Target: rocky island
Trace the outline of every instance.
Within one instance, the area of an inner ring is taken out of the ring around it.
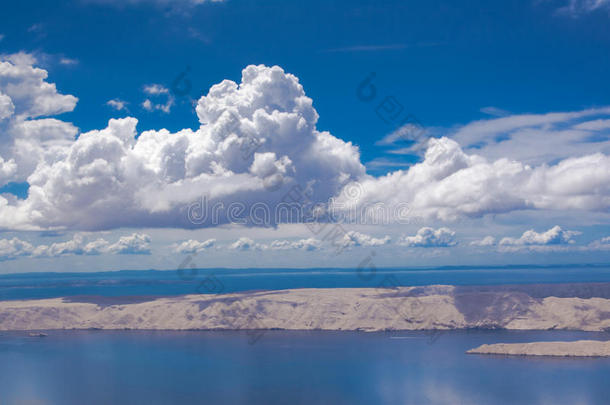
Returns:
[[[441,285],[421,287],[301,289],[245,292],[224,294],[202,294],[167,297],[136,297],[131,299],[106,297],[78,297],[4,301],[0,301],[0,330],[107,329],[178,330],[257,329],[312,330],[351,330],[372,331],[395,330],[445,330],[477,328],[523,330],[545,330],[554,329],[592,331],[610,331],[610,298],[607,284],[589,285],[581,286],[565,285],[462,287]]]
[[[466,352],[470,354],[486,354],[505,355],[528,356],[550,356],[573,357],[610,357],[610,341],[580,340],[581,341],[559,342],[542,342],[506,344],[502,343],[487,345],[489,344],[485,344]]]

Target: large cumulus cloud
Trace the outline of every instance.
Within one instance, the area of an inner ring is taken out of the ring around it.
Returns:
[[[298,185],[306,189],[312,202],[327,201],[347,182],[359,178],[365,173],[356,147],[316,128],[317,114],[297,78],[278,67],[249,66],[243,71],[241,84],[226,80],[212,87],[207,95],[199,100],[196,110],[201,126],[195,131],[187,129],[174,133],[165,130],[137,132],[135,118],[110,120],[107,128],[83,133],[48,159],[41,159],[27,180],[31,186],[27,200],[14,202],[0,196],[1,226],[6,228],[33,227],[45,228],[58,227],[85,229],[101,229],[125,226],[176,226],[183,227],[206,226],[227,222],[226,211],[231,204],[237,202],[246,206],[263,202],[271,207],[275,206],[290,187]],[[203,197],[209,204],[224,207],[216,212],[216,216],[193,222],[187,216],[187,206]]]
[[[523,210],[584,210],[604,212],[610,208],[610,158],[604,153],[582,154],[555,162],[526,164],[516,159],[496,158],[477,154],[475,149],[463,150],[457,141],[446,138],[430,139],[423,160],[405,170],[399,170],[380,177],[367,176],[356,146],[317,128],[318,115],[297,78],[278,67],[248,66],[243,71],[240,83],[226,79],[213,87],[196,104],[199,127],[171,133],[165,129],[137,132],[137,118],[111,119],[106,128],[79,134],[76,126],[50,116],[73,110],[77,99],[72,96],[59,94],[44,70],[33,67],[34,60],[23,53],[0,62],[0,123],[3,140],[0,144],[0,186],[9,181],[27,181],[30,185],[28,198],[20,200],[6,194],[0,197],[0,229],[40,229],[63,228],[79,230],[94,230],[124,227],[178,227],[189,228],[221,225],[241,216],[250,225],[272,224],[281,219],[273,215],[296,185],[305,196],[299,203],[321,204],[317,212],[329,207],[345,219],[368,207],[377,215],[380,203],[389,211],[398,208],[399,220],[407,216],[426,219],[450,220]],[[586,132],[607,127],[605,120],[587,124]],[[251,212],[265,215],[270,211],[272,216],[254,221]]]
[[[355,197],[347,197],[344,192],[333,203],[347,212],[358,212],[361,208],[381,203],[391,207],[406,203],[410,206],[410,214],[430,219],[455,220],[465,217],[478,217],[488,214],[506,213],[517,210],[586,210],[604,212],[610,208],[610,159],[606,154],[599,153],[563,160],[554,165],[529,166],[518,161],[503,158],[492,161],[476,154],[469,154],[463,151],[458,143],[448,138],[429,139],[428,148],[422,162],[414,165],[407,170],[399,170],[382,177],[365,176],[357,182],[361,192]]]
[[[37,59],[25,52],[11,55],[0,56],[0,185],[10,181],[25,181],[41,161],[54,161],[62,158],[67,146],[74,140],[77,130],[72,124],[46,117],[72,111],[78,99],[70,95],[63,95],[58,92],[55,85],[46,81],[48,75],[46,71],[33,66]]]

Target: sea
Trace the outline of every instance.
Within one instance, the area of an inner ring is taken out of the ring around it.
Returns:
[[[435,333],[430,332],[266,331],[254,338],[246,331],[43,331],[47,336],[31,336],[29,332],[0,332],[0,404],[321,404],[506,405],[510,404],[571,405],[610,405],[610,358],[555,358],[513,357],[466,354],[467,350],[486,343],[593,339],[610,341],[610,332],[472,330]],[[455,285],[590,283],[610,282],[610,266],[591,265],[587,266],[532,266],[413,268],[378,269],[364,273],[359,269],[189,269],[185,271],[127,271],[96,273],[35,273],[0,276],[0,300],[8,300],[77,296],[137,297],[295,288],[331,288],[377,286],[389,276],[400,285],[450,284]]]
[[[610,282],[610,265],[520,266],[476,267],[469,266],[417,268],[329,268],[295,269],[279,268],[251,268],[247,269],[215,268],[202,269],[179,266],[174,270],[134,270],[99,272],[64,272],[52,273],[40,272],[0,275],[0,300],[36,299],[90,295],[113,297],[130,296],[171,296],[189,294],[212,294],[259,290],[275,290],[301,288],[335,288],[415,286],[440,284],[457,285],[555,284],[572,283],[593,283]]]

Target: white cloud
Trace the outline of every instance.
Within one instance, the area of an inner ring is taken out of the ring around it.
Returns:
[[[37,24],[33,24],[26,30],[29,32],[41,32],[43,29],[43,24],[39,23],[35,23]]]
[[[150,254],[150,243],[151,239],[149,235],[140,233],[135,233],[129,236],[123,236],[115,243],[107,247],[107,251],[114,254]]]
[[[496,243],[496,239],[492,236],[487,236],[479,240],[472,241],[470,244],[472,246],[477,246],[481,247],[490,246],[494,246]]]
[[[381,177],[364,177],[357,182],[363,192],[352,198],[340,195],[333,203],[347,211],[380,203],[390,207],[407,203],[413,216],[444,220],[454,220],[465,217],[478,217],[488,214],[506,213],[517,210],[535,209],[542,210],[579,210],[604,211],[610,207],[610,158],[606,155],[599,153],[561,161],[555,165],[542,165],[534,167],[504,158],[491,162],[479,155],[465,153],[456,142],[447,138],[430,139],[424,160],[408,169],[396,171]]]
[[[577,231],[565,231],[559,226],[554,226],[553,228],[541,233],[531,230],[526,231],[518,238],[506,237],[500,240],[500,245],[509,246],[550,245],[559,245],[563,244],[574,243],[573,236],[580,235],[581,233]]]
[[[568,0],[568,3],[564,6],[557,10],[559,14],[567,14],[573,16],[578,16],[584,14],[593,12],[599,10],[610,10],[610,0]]]
[[[145,110],[149,111],[153,111],[155,109],[151,100],[150,99],[146,99],[142,104],[142,106]]]
[[[227,223],[227,208],[235,201],[243,202],[249,209],[256,201],[275,207],[292,187],[300,184],[313,202],[327,201],[348,181],[357,179],[364,174],[357,148],[324,132],[317,131],[315,125],[318,117],[297,78],[284,72],[278,67],[250,66],[244,69],[241,85],[228,80],[212,87],[207,95],[198,100],[197,112],[201,125],[196,131],[186,129],[173,134],[166,130],[137,132],[135,118],[110,120],[107,128],[80,134],[76,141],[68,126],[59,128],[72,139],[53,154],[40,162],[27,179],[31,183],[27,200],[9,201],[0,196],[0,228],[35,229],[56,226],[77,229],[106,229],[127,226],[173,226],[182,227],[213,226],[212,216],[199,223],[193,224],[187,216],[188,206],[205,195],[211,204],[222,203],[225,207],[217,223]],[[276,185],[283,189],[274,191]]]
[[[455,246],[457,243],[454,238],[456,233],[450,229],[443,227],[436,229],[429,227],[420,228],[415,236],[404,236],[398,241],[398,245],[410,247],[448,247]]]
[[[0,157],[0,183],[4,183],[8,182],[13,179],[17,171],[17,166],[14,159],[11,159],[5,162],[4,158]]]
[[[581,234],[581,232],[575,231],[564,230],[559,226],[554,226],[546,231],[539,233],[532,229],[525,231],[519,238],[509,237],[503,237],[498,244],[493,236],[488,236],[480,240],[476,240],[470,243],[471,246],[486,247],[498,246],[498,252],[504,252],[534,251],[541,252],[564,251],[574,251],[593,250],[599,242],[590,244],[586,246],[575,246],[573,237]]]
[[[592,242],[584,248],[585,250],[596,251],[610,251],[610,236],[608,236]]]
[[[37,58],[31,53],[21,51],[16,53],[10,54],[0,54],[0,61],[6,61],[10,62],[15,65],[22,66],[32,65],[38,62]]]
[[[194,254],[199,253],[214,246],[217,240],[212,238],[204,241],[188,240],[178,244],[174,244],[172,247],[175,253],[184,254]]]
[[[376,238],[370,235],[354,231],[350,231],[345,233],[344,237],[340,240],[336,241],[337,245],[343,248],[366,246],[367,247],[376,246],[380,246],[388,244],[391,242],[391,238],[388,236],[381,238]]]
[[[28,242],[15,238],[11,239],[0,239],[0,261],[14,259],[18,257],[31,255],[34,249],[33,245]]]
[[[228,246],[230,250],[246,251],[255,250],[265,250],[266,246],[256,243],[251,239],[247,237],[241,237],[233,243]]]
[[[54,84],[47,82],[47,71],[32,66],[37,60],[32,54],[21,53],[0,56],[0,132],[3,136],[3,140],[0,144],[0,186],[9,181],[24,182],[40,161],[52,161],[61,157],[77,133],[77,129],[71,124],[54,119],[41,117],[72,111],[78,99],[74,96],[59,94]]]
[[[64,57],[62,57],[59,59],[59,63],[63,65],[70,66],[76,65],[80,62],[76,59],[75,59]]]
[[[588,131],[601,131],[610,129],[610,119],[597,119],[595,120],[587,121],[574,125],[572,129],[580,129]]]
[[[37,61],[33,55],[21,52],[16,54],[4,55],[0,58],[0,91],[10,97],[15,109],[15,115],[22,119],[26,119],[59,114],[73,110],[78,99],[70,95],[62,95],[58,93],[54,84],[46,82],[47,76],[47,71],[31,66]]]
[[[171,109],[175,102],[174,96],[170,93],[168,89],[162,85],[158,84],[151,84],[143,86],[143,92],[148,95],[154,97],[165,96],[167,100],[163,103],[159,102],[155,102],[148,98],[142,103],[142,107],[147,111],[151,112],[156,110],[161,111],[165,113],[170,113]]]
[[[236,251],[258,251],[281,250],[297,250],[312,251],[322,249],[322,242],[314,238],[308,238],[296,240],[275,240],[268,244],[257,242],[250,238],[246,237],[241,237],[232,243],[220,247]],[[189,254],[197,253],[210,248],[216,245],[216,239],[210,239],[203,242],[193,240],[189,240],[181,243],[172,245],[174,253]]]
[[[169,90],[165,87],[163,85],[157,84],[152,84],[148,85],[144,85],[143,90],[146,94],[150,95],[154,95],[169,94]]]
[[[511,114],[507,111],[496,107],[490,106],[479,109],[481,112],[488,115],[499,117],[510,115]]]
[[[602,107],[585,110],[568,112],[557,112],[542,114],[521,114],[505,116],[498,118],[475,121],[461,127],[454,131],[449,131],[448,136],[458,142],[464,150],[471,151],[490,159],[511,158],[531,165],[548,164],[570,157],[581,156],[598,152],[610,153],[610,107]],[[547,147],[552,142],[553,148]]]
[[[357,45],[337,48],[327,49],[323,52],[333,53],[354,52],[371,52],[393,50],[401,50],[406,48],[409,46],[406,44],[380,44],[376,45]]]
[[[314,238],[307,238],[294,241],[286,240],[275,240],[267,247],[272,250],[287,250],[296,249],[300,250],[311,251],[318,250],[322,248],[322,242]]]
[[[385,146],[389,146],[401,141],[415,142],[415,145],[404,148],[404,152],[393,152],[397,154],[408,153],[405,151],[411,151],[419,149],[423,141],[425,141],[430,131],[421,124],[417,118],[410,116],[403,125],[384,137],[380,140],[376,142],[376,145]]]
[[[116,243],[111,243],[101,238],[89,242],[84,235],[77,233],[72,239],[64,242],[59,242],[48,245],[41,245],[35,246],[29,243],[16,238],[10,239],[0,239],[0,261],[13,259],[26,256],[31,257],[46,257],[50,258],[71,255],[126,254],[150,254],[150,236],[145,234],[137,233],[127,236],[122,236]]]
[[[127,110],[127,102],[117,98],[110,100],[106,102],[106,106],[107,105],[114,109],[118,111]]]
[[[7,95],[2,93],[0,93],[0,120],[3,120],[13,115],[14,113],[15,108],[11,98]]]
[[[502,253],[529,252],[570,252],[574,253],[583,252],[589,252],[610,251],[610,237],[607,237],[596,240],[586,245],[576,245],[569,234],[563,241],[546,243],[534,243],[529,244],[525,243],[510,244],[510,243],[499,246],[498,251]],[[573,232],[574,236],[580,234],[580,232]],[[539,238],[544,242],[544,238]],[[547,233],[551,231],[550,229]]]
[[[161,111],[165,113],[170,113],[171,109],[174,104],[175,100],[173,96],[168,96],[166,103],[155,103],[149,99],[147,99],[142,103],[142,107],[147,111],[151,112],[156,110]]]
[[[172,6],[173,7],[190,7],[199,5],[207,3],[220,3],[227,0],[82,0],[83,2],[88,3],[122,7],[129,5],[149,4],[162,7]]]
[[[75,234],[71,240],[63,242],[59,242],[48,245],[40,245],[34,248],[31,256],[42,257],[57,257],[67,255],[91,255],[100,254],[109,244],[105,240],[101,239],[90,243],[86,242],[84,236],[80,234]]]
[[[445,137],[428,140],[423,161],[405,170],[398,170],[381,177],[368,176],[360,160],[358,148],[316,128],[318,116],[297,78],[278,67],[249,66],[243,70],[241,83],[225,80],[214,86],[198,102],[196,110],[201,126],[172,133],[164,129],[138,132],[136,118],[110,119],[107,128],[80,133],[72,124],[53,118],[39,118],[72,110],[77,98],[59,94],[54,85],[46,82],[47,72],[30,66],[36,59],[24,53],[6,56],[0,66],[0,124],[11,140],[0,145],[0,180],[27,180],[30,185],[27,199],[21,200],[0,196],[0,229],[38,229],[59,228],[81,230],[113,229],[123,227],[207,227],[231,222],[230,206],[237,201],[245,218],[258,203],[272,210],[286,200],[287,193],[298,185],[307,202],[326,204],[332,198],[331,208],[341,205],[340,211],[383,204],[389,207],[408,207],[408,216],[419,218],[450,220],[523,210],[537,210],[606,212],[610,206],[610,158],[604,153],[583,153],[604,143],[589,141],[586,150],[575,146],[577,157],[568,156],[567,148],[548,148],[548,139],[540,142],[546,147],[527,147],[536,150],[553,149],[556,156],[565,154],[566,158],[553,163],[527,164],[514,158],[490,158],[491,150],[472,146],[494,134],[515,129],[563,125],[578,133],[579,146],[584,135],[596,137],[607,128],[603,115],[610,115],[610,107],[569,113],[511,116],[472,123],[458,130],[454,136],[472,148],[463,150],[456,141]],[[205,217],[193,218],[190,208],[205,196],[210,207],[222,207],[217,212],[207,211]],[[146,90],[156,97],[167,97],[162,87],[152,86]],[[355,185],[362,190],[355,195],[343,192]],[[508,148],[506,153],[518,155],[515,148]],[[250,216],[247,225],[257,225]],[[263,225],[274,225],[274,217]]]
[[[412,162],[406,162],[401,159],[391,159],[380,157],[381,158],[376,158],[370,161],[366,162],[367,169],[386,168],[404,168],[412,166]]]

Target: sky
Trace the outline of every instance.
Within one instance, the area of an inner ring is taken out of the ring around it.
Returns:
[[[22,1],[4,5],[0,18],[0,273],[43,271],[90,271],[132,269],[174,269],[187,259],[199,267],[315,267],[480,265],[610,263],[610,0],[449,1],[374,1],[126,0]]]

